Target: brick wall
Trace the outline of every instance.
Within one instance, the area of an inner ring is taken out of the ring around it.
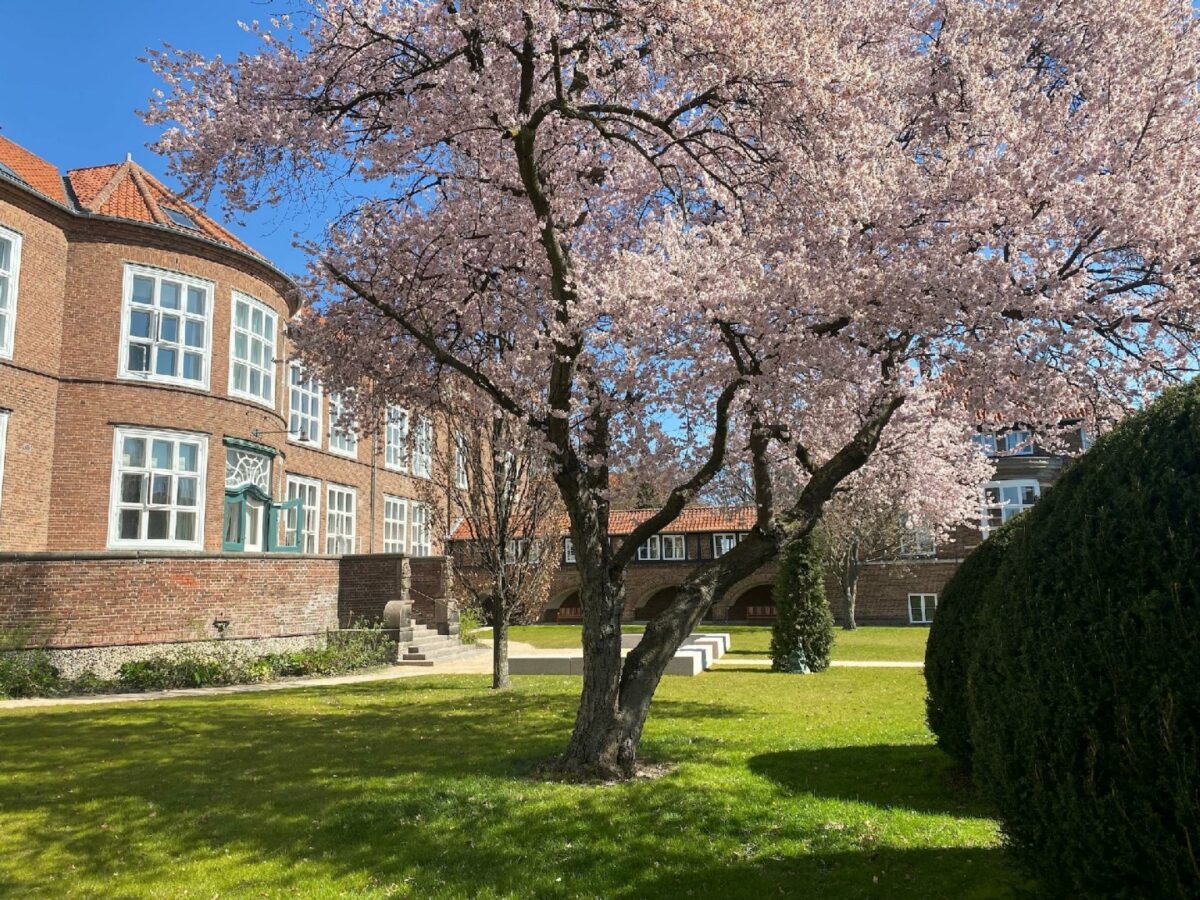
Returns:
[[[346,628],[352,621],[359,622],[376,623],[382,620],[384,608],[389,601],[405,599],[409,589],[409,558],[402,555],[379,555],[342,556],[340,569],[338,614],[341,625]],[[432,620],[422,619],[427,624]]]

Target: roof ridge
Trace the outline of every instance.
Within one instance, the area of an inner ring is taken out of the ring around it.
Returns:
[[[183,211],[189,214],[198,224],[210,228],[229,242],[243,243],[238,237],[210,215],[202,208],[192,203],[183,196],[171,189],[150,172],[135,162],[134,164],[146,181],[162,193],[170,198],[172,204],[183,207]],[[156,200],[156,204],[161,208],[161,204]]]
[[[130,176],[139,192],[151,215],[157,224],[168,225],[168,219],[160,208],[158,199],[154,196],[146,182],[142,168],[130,158],[125,164],[129,169]]]
[[[117,165],[116,169],[101,188],[84,207],[90,212],[98,214],[120,184],[124,172],[129,164],[125,162]],[[105,167],[92,167],[96,169]]]

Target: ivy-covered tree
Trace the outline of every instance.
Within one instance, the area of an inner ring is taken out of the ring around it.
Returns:
[[[815,538],[789,542],[783,553],[773,592],[776,615],[770,648],[773,670],[783,672],[821,672],[828,668],[834,637],[834,624],[825,593],[822,560]]]

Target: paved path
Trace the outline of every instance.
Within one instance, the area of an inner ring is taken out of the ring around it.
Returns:
[[[201,688],[86,696],[0,700],[0,710],[144,702],[159,700],[194,698],[370,683],[430,675],[491,674],[491,654],[481,653],[472,656],[439,663],[433,667],[395,666],[360,674],[328,677],[291,679],[265,683]],[[510,655],[558,657],[575,655],[580,651],[571,649],[541,649],[527,643],[510,641]],[[837,667],[889,668],[922,668],[924,663],[916,661],[833,661],[831,665]],[[715,667],[744,667],[765,668],[771,665],[770,659],[763,657],[739,658],[726,656],[715,662]],[[479,641],[481,648],[490,648],[490,642]]]

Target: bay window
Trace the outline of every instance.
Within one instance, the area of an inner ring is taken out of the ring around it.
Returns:
[[[211,282],[176,273],[135,265],[126,265],[125,270],[119,374],[121,378],[160,382],[208,390],[213,286]]]
[[[0,226],[0,358],[12,358],[14,353],[15,331],[22,237],[19,233]]]
[[[203,545],[204,483],[207,437],[173,432],[118,427],[115,432],[110,507],[109,546],[114,548],[147,547],[201,549]]]
[[[277,315],[263,303],[247,295],[234,291],[232,297],[229,392],[231,396],[241,397],[274,408],[275,404],[275,362]]]

